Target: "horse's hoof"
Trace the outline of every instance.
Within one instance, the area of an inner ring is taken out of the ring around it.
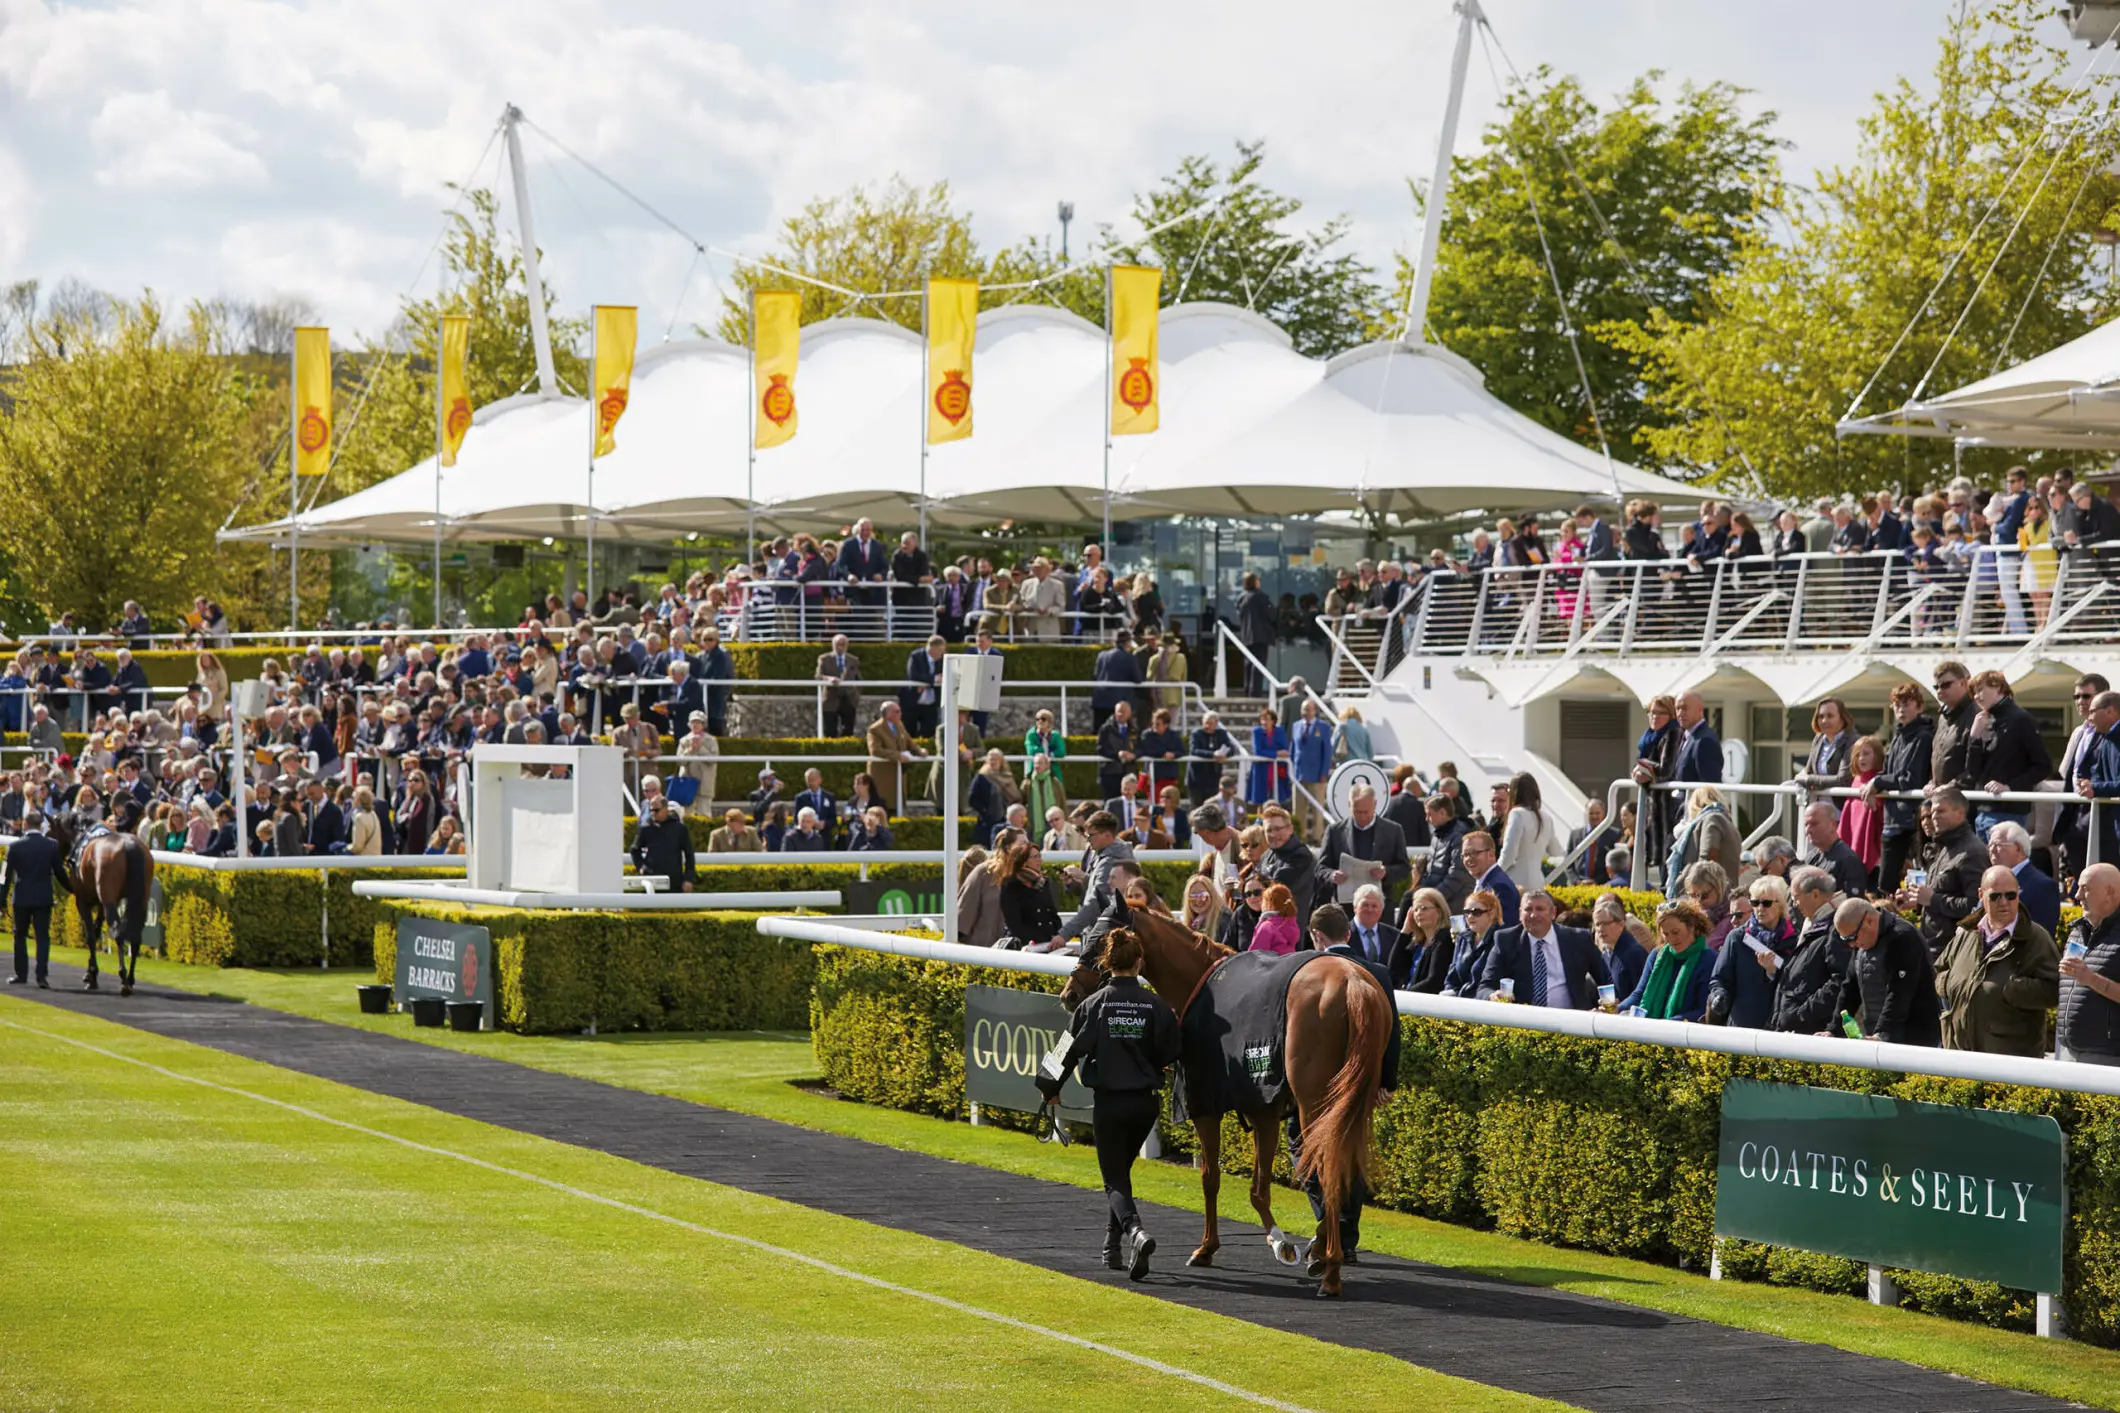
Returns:
[[[133,986],[129,983],[121,983],[120,993],[121,997],[129,997],[133,991]]]
[[[1214,1266],[1215,1249],[1203,1247],[1194,1251],[1187,1260],[1188,1267],[1209,1268]]]
[[[93,976],[89,976],[83,983],[82,990],[86,992],[95,992],[100,990],[97,978]]]
[[[1321,1284],[1317,1298],[1338,1300],[1342,1295],[1341,1289],[1336,1286],[1328,1287]]]

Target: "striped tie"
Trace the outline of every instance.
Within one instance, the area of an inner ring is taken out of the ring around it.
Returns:
[[[1542,1007],[1547,1004],[1548,975],[1542,942],[1534,939],[1531,943],[1532,953],[1532,1004]]]

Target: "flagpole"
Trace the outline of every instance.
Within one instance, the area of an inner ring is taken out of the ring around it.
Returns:
[[[749,406],[745,421],[747,444],[746,501],[747,566],[756,563],[755,490],[756,419],[759,411],[759,391],[756,383],[759,333],[756,318],[756,289],[748,291],[751,344],[747,381],[749,389]]]
[[[299,377],[300,339],[298,331],[290,358],[290,391],[289,395],[290,431],[289,453],[290,459],[290,636],[299,629],[298,559],[299,553],[299,459],[300,453]]]
[[[596,399],[597,337],[597,307],[592,305],[588,422],[589,432],[586,490],[587,502],[587,519],[585,585],[589,616],[596,615],[594,555],[596,513],[594,502],[594,467],[598,437],[599,412]]]
[[[1104,417],[1102,495],[1102,534],[1101,549],[1106,565],[1114,564],[1112,543],[1110,475],[1112,444],[1113,375],[1115,363],[1113,347],[1112,267],[1108,262],[1106,272],[1105,302],[1106,306],[1105,374],[1103,394]]]
[[[919,445],[919,541],[922,551],[927,549],[927,524],[928,504],[926,487],[928,451],[928,410],[931,388],[930,358],[928,337],[930,281],[924,281],[922,295],[921,354]]]
[[[434,490],[435,506],[433,549],[433,611],[432,624],[436,629],[442,627],[442,464],[444,447],[446,414],[444,398],[445,381],[444,366],[447,357],[445,327],[439,320],[436,326],[435,392],[436,418]]]

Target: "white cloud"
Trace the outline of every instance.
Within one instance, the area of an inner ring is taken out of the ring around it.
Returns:
[[[257,137],[246,125],[222,115],[176,109],[165,90],[144,93],[121,93],[108,99],[90,126],[90,138],[102,161],[96,172],[97,183],[108,187],[174,191],[265,185],[270,178],[265,164],[249,146]]]
[[[1077,242],[1105,221],[1125,226],[1130,199],[1191,152],[1227,157],[1233,137],[1268,140],[1267,179],[1321,215],[1348,212],[1358,252],[1382,268],[1416,237],[1404,179],[1430,171],[1454,24],[1448,0],[1219,0],[966,7],[958,0],[830,0],[803,7],[703,7],[681,0],[113,0],[94,8],[45,0],[0,0],[0,125],[17,153],[12,173],[0,157],[0,265],[52,280],[71,273],[118,290],[151,284],[170,298],[247,292],[308,294],[335,327],[380,331],[449,204],[443,185],[465,178],[505,101],[714,244],[762,249],[779,220],[812,197],[899,173],[918,183],[948,178],[990,245],[1055,231],[1054,202],[1075,201]],[[1764,30],[1751,9],[1631,0],[1486,0],[1486,9],[1519,66],[1547,62],[1604,96],[1653,65],[1680,79],[1737,81],[1782,113],[1797,173],[1853,156],[1855,117],[1898,72],[1925,73],[1953,0],[1784,0]],[[576,313],[593,300],[637,300],[648,327],[667,322],[692,252],[533,133],[525,136],[541,237],[563,305]],[[1470,150],[1496,96],[1476,45],[1459,149]],[[695,278],[682,317],[711,319],[709,286]]]

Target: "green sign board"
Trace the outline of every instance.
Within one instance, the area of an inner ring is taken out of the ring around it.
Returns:
[[[414,916],[401,916],[398,922],[395,977],[396,997],[401,1005],[417,997],[440,997],[448,1001],[471,1000],[483,1003],[482,1029],[496,1028],[493,952],[489,929]]]
[[[939,916],[944,908],[940,871],[929,877],[924,877],[911,883],[858,880],[840,885],[846,913],[858,915],[909,916]]]
[[[1714,1233],[1835,1255],[1884,1266],[1993,1281],[2014,1288],[2049,1293],[2061,1291],[2065,1203],[2065,1137],[2053,1117],[1936,1105],[1824,1089],[1735,1079],[1723,1092]]]
[[[151,879],[142,925],[140,944],[143,949],[161,953],[166,948],[165,895],[160,879]]]
[[[1033,1082],[1040,1058],[1068,1031],[1069,1017],[1055,994],[976,985],[966,987],[964,1065],[966,1098],[984,1106],[1035,1113],[1045,1102]],[[1092,1096],[1071,1073],[1061,1089],[1061,1109],[1068,1119],[1085,1122],[1091,1119]]]

